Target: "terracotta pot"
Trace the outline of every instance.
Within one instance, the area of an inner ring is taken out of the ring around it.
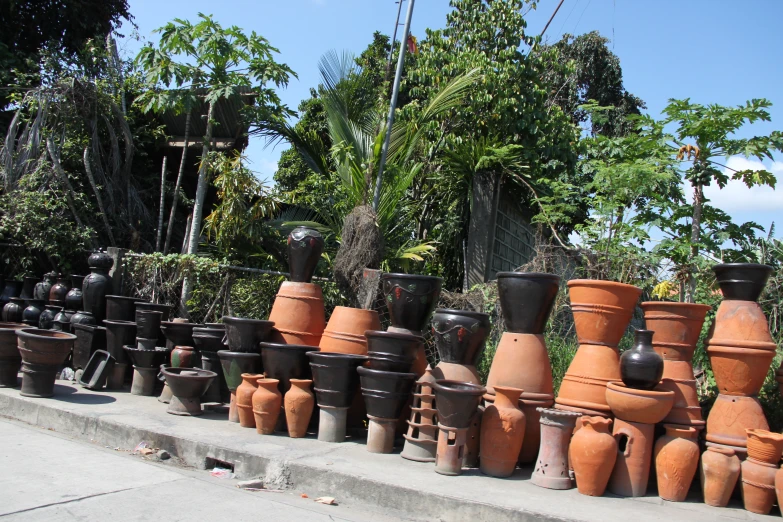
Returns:
[[[22,298],[16,297],[11,297],[8,303],[3,307],[2,316],[2,320],[5,322],[9,322],[22,323],[23,319],[23,312],[26,307],[25,302]]]
[[[170,353],[171,363],[171,367],[191,368],[196,367],[200,358],[192,346],[176,346]]]
[[[287,241],[288,259],[290,275],[290,280],[294,282],[299,282],[310,283],[324,247],[324,240],[321,234],[314,228],[304,226],[300,226],[295,228],[289,233]]]
[[[656,441],[654,451],[658,493],[661,498],[668,501],[681,502],[685,500],[698,467],[700,454],[697,439],[698,431],[692,427],[665,424],[666,433]]]
[[[485,387],[478,385],[464,382],[443,380],[437,380],[432,386],[436,396],[436,406],[439,424],[452,428],[465,429],[470,426],[470,422],[476,411],[482,396],[486,391]]]
[[[315,399],[313,394],[310,390],[313,381],[308,379],[290,379],[291,387],[284,397],[284,406],[289,436],[293,438],[300,438],[305,436],[314,408]]]
[[[380,330],[381,327],[378,312],[348,307],[336,306],[324,331],[319,346],[321,351],[330,352],[347,353],[361,355],[367,355],[367,344],[364,332],[368,330]]]
[[[696,387],[696,382],[693,376],[693,371],[690,361],[676,361],[664,359],[664,369],[663,378],[657,389],[675,392],[674,403],[670,413],[665,417],[663,422],[674,424],[688,425],[701,428],[706,424],[703,420]]]
[[[543,334],[548,319],[555,301],[559,289],[560,277],[553,274],[529,272],[497,272],[498,295],[507,332],[527,334]]]
[[[616,347],[623,335],[632,317],[634,309],[642,290],[634,286],[616,282],[596,280],[572,280],[567,283],[578,341],[580,345],[587,344],[595,344]]]
[[[319,345],[326,324],[322,291],[319,286],[311,283],[301,283],[286,281],[281,284],[268,319],[276,324],[270,335],[270,342],[315,346]]]
[[[283,399],[278,389],[278,381],[274,379],[261,378],[257,380],[258,387],[252,397],[252,405],[255,418],[255,426],[259,434],[273,434],[275,429],[280,412]]]
[[[727,346],[737,346],[749,348],[775,350],[775,343],[771,336],[767,319],[762,309],[757,303],[748,301],[723,301],[719,306],[715,317],[714,326],[707,341],[708,345]]]
[[[106,295],[106,319],[124,321],[134,321],[135,317],[135,303],[142,300],[141,298],[112,295]]]
[[[524,413],[518,409],[518,400],[524,390],[497,385],[495,402],[486,407],[482,416],[480,438],[480,471],[484,474],[496,477],[508,477],[512,475],[517,463],[525,433],[526,426]]]
[[[61,307],[65,307],[65,299],[70,289],[70,286],[66,278],[61,275],[57,279],[56,283],[50,288],[48,299],[50,303]]]
[[[777,465],[758,461],[750,457],[741,463],[741,475],[742,495],[744,506],[747,511],[764,515],[769,514],[773,504],[776,499],[776,487],[775,489],[776,475],[778,470]]]
[[[109,271],[112,267],[114,263],[113,258],[106,253],[102,252],[93,252],[88,259],[88,263],[91,273],[85,277],[82,285],[83,301],[83,310],[92,313],[98,323],[106,318],[106,302],[105,297],[111,290],[113,284],[112,279],[109,275]]]
[[[629,422],[651,424],[655,424],[662,421],[669,412],[673,404],[674,392],[670,391],[665,391],[659,388],[652,390],[641,390],[630,388],[621,383],[608,383],[606,391],[606,399],[614,415],[618,418]]]
[[[40,317],[44,310],[45,304],[45,300],[33,299],[29,299],[25,301],[26,307],[23,312],[23,317],[22,322],[33,328],[38,328]]]
[[[177,415],[195,416],[202,415],[201,398],[211,384],[217,377],[217,373],[201,369],[183,368],[171,368],[165,367],[160,370],[173,394],[166,413]]]
[[[474,365],[484,349],[484,344],[489,333],[490,323],[488,314],[463,310],[437,309],[433,315],[432,324],[432,331],[435,344],[442,362],[466,365]]]
[[[57,274],[53,272],[44,274],[43,279],[35,285],[33,292],[33,298],[44,301],[47,305],[49,302],[49,294],[52,287],[56,281]]]
[[[721,447],[711,446],[701,455],[700,477],[704,501],[707,505],[719,507],[727,506],[740,474],[740,460],[732,449]]]
[[[711,442],[743,448],[747,446],[747,439],[746,430],[754,428],[765,430],[769,430],[769,426],[760,403],[756,397],[732,396],[719,394],[714,403],[707,418],[706,431],[706,439]]]
[[[663,376],[663,358],[654,350],[652,342],[653,334],[652,330],[636,330],[634,334],[634,346],[623,353],[620,358],[620,370],[623,382],[627,387],[646,390],[652,390],[657,386]]]
[[[398,330],[420,336],[429,318],[436,306],[439,298],[443,279],[439,277],[411,274],[385,273],[381,275],[382,287],[386,302],[392,327]]]
[[[587,344],[579,347],[562,381],[556,401],[557,409],[571,409],[588,415],[609,416],[611,411],[606,400],[606,387],[609,382],[621,381],[619,365],[619,353],[615,347]]]
[[[359,376],[356,369],[368,359],[364,356],[314,351],[306,353],[310,361],[314,384],[314,389],[319,407],[348,408],[351,404],[359,383]]]
[[[614,420],[613,435],[617,441],[618,449],[616,462],[607,487],[610,492],[617,495],[629,497],[637,497],[646,495],[653,449],[655,424],[629,422],[618,418]]]
[[[717,385],[720,393],[728,395],[742,395],[749,396],[758,394],[763,384],[775,354],[775,350],[724,346],[719,346],[709,342],[707,352]],[[735,346],[740,343],[735,341]]]
[[[41,330],[34,328],[23,328],[16,330],[18,350],[22,358],[22,383],[20,395],[24,396],[44,398],[53,396],[56,373],[63,364],[72,350],[76,337],[70,334],[48,330]]]
[[[596,496],[602,496],[605,490],[612,472],[617,456],[617,443],[611,432],[612,420],[601,417],[582,416],[582,427],[576,431],[571,440],[569,451],[569,457],[572,463],[578,491],[583,495]]]
[[[16,332],[26,327],[26,325],[19,323],[0,323],[0,388],[17,386],[17,376],[20,369],[22,361],[20,353],[18,349],[18,344]]]
[[[760,429],[747,429],[747,455],[757,461],[772,464],[778,464],[783,453],[783,434]]]
[[[539,408],[541,431],[541,443],[534,471],[531,477],[531,482],[538,486],[550,489],[570,489],[572,484],[568,468],[568,448],[576,421],[581,415],[577,413],[553,409]]]
[[[773,267],[768,265],[748,263],[726,263],[713,266],[713,270],[725,300],[757,301],[763,291],[769,277],[773,271]]]
[[[226,341],[230,351],[252,353],[260,353],[259,343],[266,340],[275,322],[270,321],[226,316],[221,319],[226,326]]]
[[[62,306],[47,305],[44,308],[43,312],[40,314],[39,319],[38,328],[48,330],[53,328],[55,316],[62,310]]]
[[[524,392],[521,396],[519,402],[519,408],[525,415],[526,422],[525,435],[519,456],[518,462],[520,465],[531,464],[535,462],[539,451],[541,430],[540,425],[540,414],[537,408],[551,408],[554,404],[554,396],[546,394],[535,394]]]
[[[248,428],[255,428],[256,424],[253,409],[253,397],[258,387],[258,380],[264,378],[263,374],[244,373],[241,375],[242,383],[236,388],[236,404],[238,411],[240,426]]]
[[[776,471],[775,482],[775,489],[778,506],[783,506],[783,468]]]
[[[65,308],[69,310],[76,311],[83,309],[83,298],[82,287],[85,276],[75,275],[71,275],[71,288],[65,296]]]
[[[493,395],[495,385],[509,386],[524,389],[527,393],[546,394],[553,395],[553,383],[551,366],[543,335],[519,333],[504,332],[501,338],[494,355],[487,380],[487,386],[488,394]]]
[[[657,353],[663,357],[664,361],[686,361],[690,363],[707,313],[711,310],[710,306],[700,304],[663,301],[659,302],[644,302],[640,304],[644,314],[646,328],[654,332],[652,343]]]

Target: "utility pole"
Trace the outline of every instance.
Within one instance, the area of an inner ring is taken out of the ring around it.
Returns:
[[[398,9],[392,38],[390,44],[390,50],[388,55],[387,62],[386,79],[388,79],[391,67],[394,45],[396,39],[398,28],[400,24],[399,22],[403,0],[399,0],[396,2],[398,5]]]
[[[404,65],[405,52],[410,31],[410,26],[415,0],[409,0],[403,36],[400,43],[400,49],[390,106],[387,122],[387,126],[385,140],[382,148],[373,200],[373,210],[377,212],[379,202],[383,171],[387,157],[392,130],[401,77]]]

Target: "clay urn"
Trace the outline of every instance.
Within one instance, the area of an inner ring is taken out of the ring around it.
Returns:
[[[773,271],[773,267],[764,264],[742,263],[728,263],[712,266],[724,300],[757,301],[764,289],[768,279]]]
[[[162,314],[160,311],[148,310],[140,310],[135,313],[137,328],[137,337],[147,339],[158,339],[160,332],[160,327],[162,318]]]
[[[707,419],[706,430],[706,438],[709,442],[741,448],[745,448],[747,444],[747,435],[746,430],[754,428],[764,430],[769,430],[769,425],[758,398],[754,397],[739,396],[719,394],[714,402]]]
[[[174,415],[195,416],[202,415],[201,397],[218,375],[214,372],[201,369],[185,368],[173,368],[165,367],[161,370],[172,393],[172,397],[168,407],[167,412]]]
[[[285,395],[290,388],[290,379],[308,379],[313,378],[308,357],[309,352],[318,351],[317,347],[302,345],[291,345],[261,342],[260,346],[264,372],[267,377],[278,380],[281,394]]]
[[[611,433],[612,420],[602,417],[592,416],[582,416],[581,421],[582,425],[573,436],[569,449],[569,456],[573,467],[577,488],[580,494],[591,496],[602,496],[605,491],[617,457],[617,442]]]
[[[620,358],[620,368],[622,380],[626,387],[647,390],[653,390],[659,383],[663,374],[663,358],[654,350],[652,342],[654,332],[650,330],[636,330],[634,334],[634,343],[632,347],[624,352]]]
[[[337,306],[334,310],[323,332],[319,346],[321,351],[330,352],[349,353],[359,355],[367,355],[367,342],[363,332],[370,330],[381,330],[380,320],[377,311]]]
[[[519,398],[524,390],[502,386],[495,386],[496,395],[494,403],[487,405],[481,418],[480,447],[480,471],[486,475],[503,478],[511,476],[515,469],[525,434],[526,425],[524,413],[518,409]]]
[[[71,287],[65,297],[65,308],[72,311],[77,311],[83,309],[83,298],[82,287],[85,276],[75,275],[71,275]]]
[[[655,424],[661,422],[671,409],[675,392],[663,390],[659,387],[653,390],[643,390],[630,388],[622,383],[614,382],[608,384],[606,388],[606,399],[615,417],[626,421],[647,424]]]
[[[41,329],[52,329],[54,325],[54,320],[57,314],[62,311],[62,307],[48,304],[44,308],[43,312],[40,314],[39,319],[38,327]]]
[[[106,295],[106,319],[124,321],[134,321],[135,315],[136,303],[143,300],[141,298],[111,295]]]
[[[749,455],[741,464],[741,491],[745,509],[751,512],[764,515],[769,514],[776,499],[776,490],[775,485],[778,469],[777,465],[757,460]]]
[[[783,434],[761,429],[747,429],[747,448],[748,456],[753,458],[758,461],[773,464],[779,464],[783,451]]]
[[[269,318],[275,325],[269,337],[269,341],[277,343],[319,346],[326,323],[322,289],[317,284],[285,281],[281,285],[275,298]]]
[[[275,322],[270,321],[227,316],[221,319],[226,326],[226,340],[230,351],[250,353],[259,353],[259,343],[266,340]]]
[[[248,428],[256,428],[255,415],[254,417],[252,398],[258,387],[258,380],[264,378],[264,374],[247,373],[241,374],[242,382],[236,389],[236,405],[238,412],[240,426]]]
[[[683,502],[686,498],[692,482],[698,469],[700,452],[697,440],[698,432],[694,427],[665,424],[666,433],[656,441],[654,448],[655,467],[657,479],[658,493],[662,499],[675,502]]]
[[[193,346],[202,353],[206,352],[215,353],[226,348],[223,342],[225,335],[225,330],[217,328],[207,327],[195,325],[192,329],[191,337],[193,341]]]
[[[531,482],[540,487],[560,490],[572,488],[572,482],[569,475],[568,458],[568,450],[571,437],[574,430],[576,421],[581,415],[580,413],[543,408],[539,408],[541,433],[540,437],[541,443]]]
[[[70,286],[66,278],[61,274],[59,274],[55,283],[50,289],[48,297],[49,303],[56,306],[65,307],[65,299],[70,289]],[[3,301],[0,298],[0,303]]]
[[[506,330],[513,333],[536,334],[543,334],[548,319],[555,301],[559,289],[560,277],[553,274],[529,272],[497,272],[497,278],[498,294]]]
[[[2,314],[2,320],[5,322],[11,322],[22,323],[23,319],[23,312],[26,307],[25,300],[19,297],[10,297],[8,303],[3,307]]]
[[[33,292],[33,299],[42,300],[45,304],[49,304],[49,294],[56,281],[57,274],[54,272],[49,272],[43,275],[43,279],[35,285]]]
[[[450,380],[436,380],[432,385],[436,397],[435,401],[436,405],[438,422],[438,438],[435,463],[435,471],[440,474],[452,476],[461,474],[464,461],[468,452],[469,434],[470,429],[478,424],[477,435],[480,431],[479,408],[480,399],[486,392],[486,387],[476,384]]]
[[[88,259],[88,264],[90,268],[90,274],[84,278],[82,286],[83,310],[92,314],[99,323],[106,318],[105,314],[106,310],[106,302],[105,298],[112,288],[113,281],[108,271],[113,267],[114,260],[108,253],[97,251],[91,254]]]
[[[367,339],[369,363],[370,368],[384,371],[410,373],[419,351],[422,350],[425,342],[422,337],[405,333],[381,331],[366,331],[364,335]]]
[[[708,506],[723,507],[727,506],[740,474],[740,460],[732,448],[717,446],[709,446],[701,456],[700,477],[704,501]]]
[[[242,382],[242,374],[249,373],[258,373],[261,363],[261,355],[257,353],[235,352],[227,350],[221,350],[216,353],[220,359],[221,365],[227,386],[230,392],[229,422],[239,422],[239,416],[236,404],[236,391],[238,387]]]
[[[72,350],[76,337],[71,334],[49,330],[42,330],[35,328],[21,328],[16,330],[18,352],[22,359],[22,382],[20,395],[24,396],[42,398],[53,396],[56,375]]]
[[[22,290],[22,282],[12,279],[5,279],[5,285],[3,288],[2,293],[0,293],[0,308],[4,307],[4,306],[10,302],[10,298],[15,297],[19,297]]]
[[[255,420],[256,429],[258,433],[266,435],[274,433],[280,413],[283,399],[278,387],[278,383],[277,379],[261,378],[257,380],[258,387],[252,397],[252,403]]]
[[[290,281],[295,282],[310,283],[324,247],[324,238],[316,229],[304,226],[298,226],[289,233],[287,241],[288,259],[290,275]]]
[[[436,306],[439,299],[443,279],[439,277],[413,274],[385,273],[381,275],[382,290],[385,298],[391,324],[390,330],[421,335],[426,326],[428,320]]]
[[[0,324],[0,388],[11,387],[15,387],[18,385],[17,378],[22,362],[21,356],[19,351],[16,332],[21,329],[26,328],[26,325],[19,323],[9,323],[5,322]]]
[[[38,328],[41,314],[43,313],[45,305],[45,300],[39,299],[29,299],[25,301],[26,307],[23,312],[23,317],[22,322],[32,328]]]
[[[353,402],[356,391],[359,385],[359,376],[356,369],[367,361],[367,356],[327,352],[311,351],[306,354],[310,361],[310,366],[314,383],[313,387],[319,409],[319,421],[318,440],[329,442],[341,442],[345,440],[347,416],[348,409]]]
[[[290,379],[291,386],[284,397],[284,408],[289,437],[294,438],[301,438],[305,436],[314,409],[315,401],[313,393],[310,389],[313,381],[309,379]]]
[[[488,314],[463,310],[437,309],[432,320],[432,333],[441,362],[473,366],[481,355],[490,327],[490,322]]]

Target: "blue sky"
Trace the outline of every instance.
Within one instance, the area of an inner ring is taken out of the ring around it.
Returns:
[[[783,46],[783,34],[778,27],[783,13],[782,1],[680,0],[565,0],[544,38],[554,42],[565,33],[578,34],[596,30],[611,40],[610,46],[621,61],[626,89],[646,101],[649,113],[657,118],[668,99],[690,97],[694,102],[736,105],[752,98],[767,98],[773,103],[771,123],[756,124],[743,134],[749,136],[783,128],[782,75],[778,55]],[[369,44],[374,30],[392,34],[397,8],[395,0],[235,0],[223,3],[203,0],[129,0],[141,39],[156,39],[152,31],[176,17],[195,20],[198,12],[213,14],[222,25],[233,25],[262,34],[281,52],[278,60],[288,64],[299,76],[280,94],[284,102],[294,109],[318,82],[317,62],[322,54],[330,49],[360,52]],[[783,237],[783,189],[748,189],[735,182],[725,189],[707,188],[705,194],[737,221],[754,220],[766,228],[772,220],[779,222],[778,237]],[[426,28],[443,28],[450,8],[448,0],[417,0],[411,33],[422,39]],[[271,181],[282,146],[275,149],[253,139],[246,153],[259,177]],[[529,34],[539,34],[559,0],[539,0],[538,9],[527,16]],[[731,157],[728,166],[761,168],[761,164]],[[119,45],[126,54],[135,54],[140,44],[127,39]],[[765,164],[783,180],[783,158]]]

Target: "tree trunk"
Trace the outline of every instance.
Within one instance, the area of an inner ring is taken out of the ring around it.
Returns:
[[[175,184],[172,203],[166,235],[165,245],[163,250],[163,254],[167,254],[169,250],[173,231],[179,193],[185,168],[188,149],[188,143],[192,111],[188,111],[186,117],[184,142],[181,160],[177,177]],[[185,241],[187,242],[189,233],[185,235]]]
[[[160,203],[158,224],[155,248],[156,251],[161,251],[162,235],[164,217],[165,195],[165,185],[168,155],[164,155],[161,176],[161,188]]]
[[[98,206],[102,216],[104,225],[106,229],[110,242],[110,246],[115,246],[115,242],[111,227],[109,223],[99,191],[93,175],[89,159],[89,148],[85,147],[83,155],[83,159],[85,167],[85,171],[96,198]]]
[[[693,201],[693,210],[690,241],[691,243],[691,255],[690,266],[688,267],[689,275],[689,287],[688,291],[687,302],[691,303],[695,302],[696,282],[695,266],[694,265],[699,252],[698,245],[700,238],[700,232],[703,202],[703,186],[699,184],[693,186],[694,190]]]
[[[81,228],[85,228],[77,212],[73,197],[74,190],[62,166],[56,153],[55,145],[51,136],[46,138],[46,147],[54,167],[54,170],[65,186],[66,188],[66,200],[77,224]],[[96,248],[93,239],[91,238],[90,243],[91,247]]]

